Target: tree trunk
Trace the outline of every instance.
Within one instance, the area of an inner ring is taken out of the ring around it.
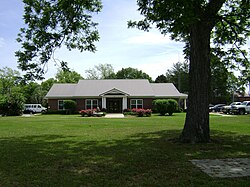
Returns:
[[[180,139],[183,142],[191,143],[204,142],[210,142],[209,115],[209,98],[210,76],[210,36],[211,30],[209,26],[204,23],[200,22],[192,26],[190,34],[190,60],[189,79],[190,87],[188,97],[187,111],[185,123]]]

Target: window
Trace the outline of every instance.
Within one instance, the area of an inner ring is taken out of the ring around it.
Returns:
[[[86,107],[86,109],[96,109],[98,106],[98,100],[96,99],[88,99],[85,101]]]
[[[141,99],[131,99],[130,102],[130,107],[131,109],[136,108],[136,109],[143,108],[143,100]]]
[[[64,110],[64,101],[63,100],[59,100],[58,103],[58,110]]]

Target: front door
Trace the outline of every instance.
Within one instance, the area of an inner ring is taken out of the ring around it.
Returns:
[[[120,98],[113,99],[109,98],[111,99],[107,99],[107,111],[110,113],[122,113],[122,99]]]

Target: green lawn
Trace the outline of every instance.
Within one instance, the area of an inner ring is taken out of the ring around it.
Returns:
[[[63,115],[47,115],[28,117],[0,117],[0,186],[105,186],[211,186],[250,186],[250,177],[228,179],[212,178],[202,172],[190,163],[190,159],[250,157],[250,115],[226,117],[211,115],[211,135],[214,143],[193,145],[173,143],[170,139],[178,137],[183,127],[185,114],[174,114],[174,116],[154,116],[147,118],[132,118],[116,119],[94,118],[82,118],[76,115],[69,116]]]

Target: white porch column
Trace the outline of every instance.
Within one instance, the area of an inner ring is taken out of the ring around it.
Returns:
[[[102,99],[102,108],[105,108],[106,110],[106,97],[103,96]]]
[[[123,108],[122,106],[123,111],[125,109],[127,109],[127,97],[125,97],[127,96],[123,97],[123,106],[122,104]]]
[[[187,109],[186,103],[186,99],[184,99],[184,109]]]

